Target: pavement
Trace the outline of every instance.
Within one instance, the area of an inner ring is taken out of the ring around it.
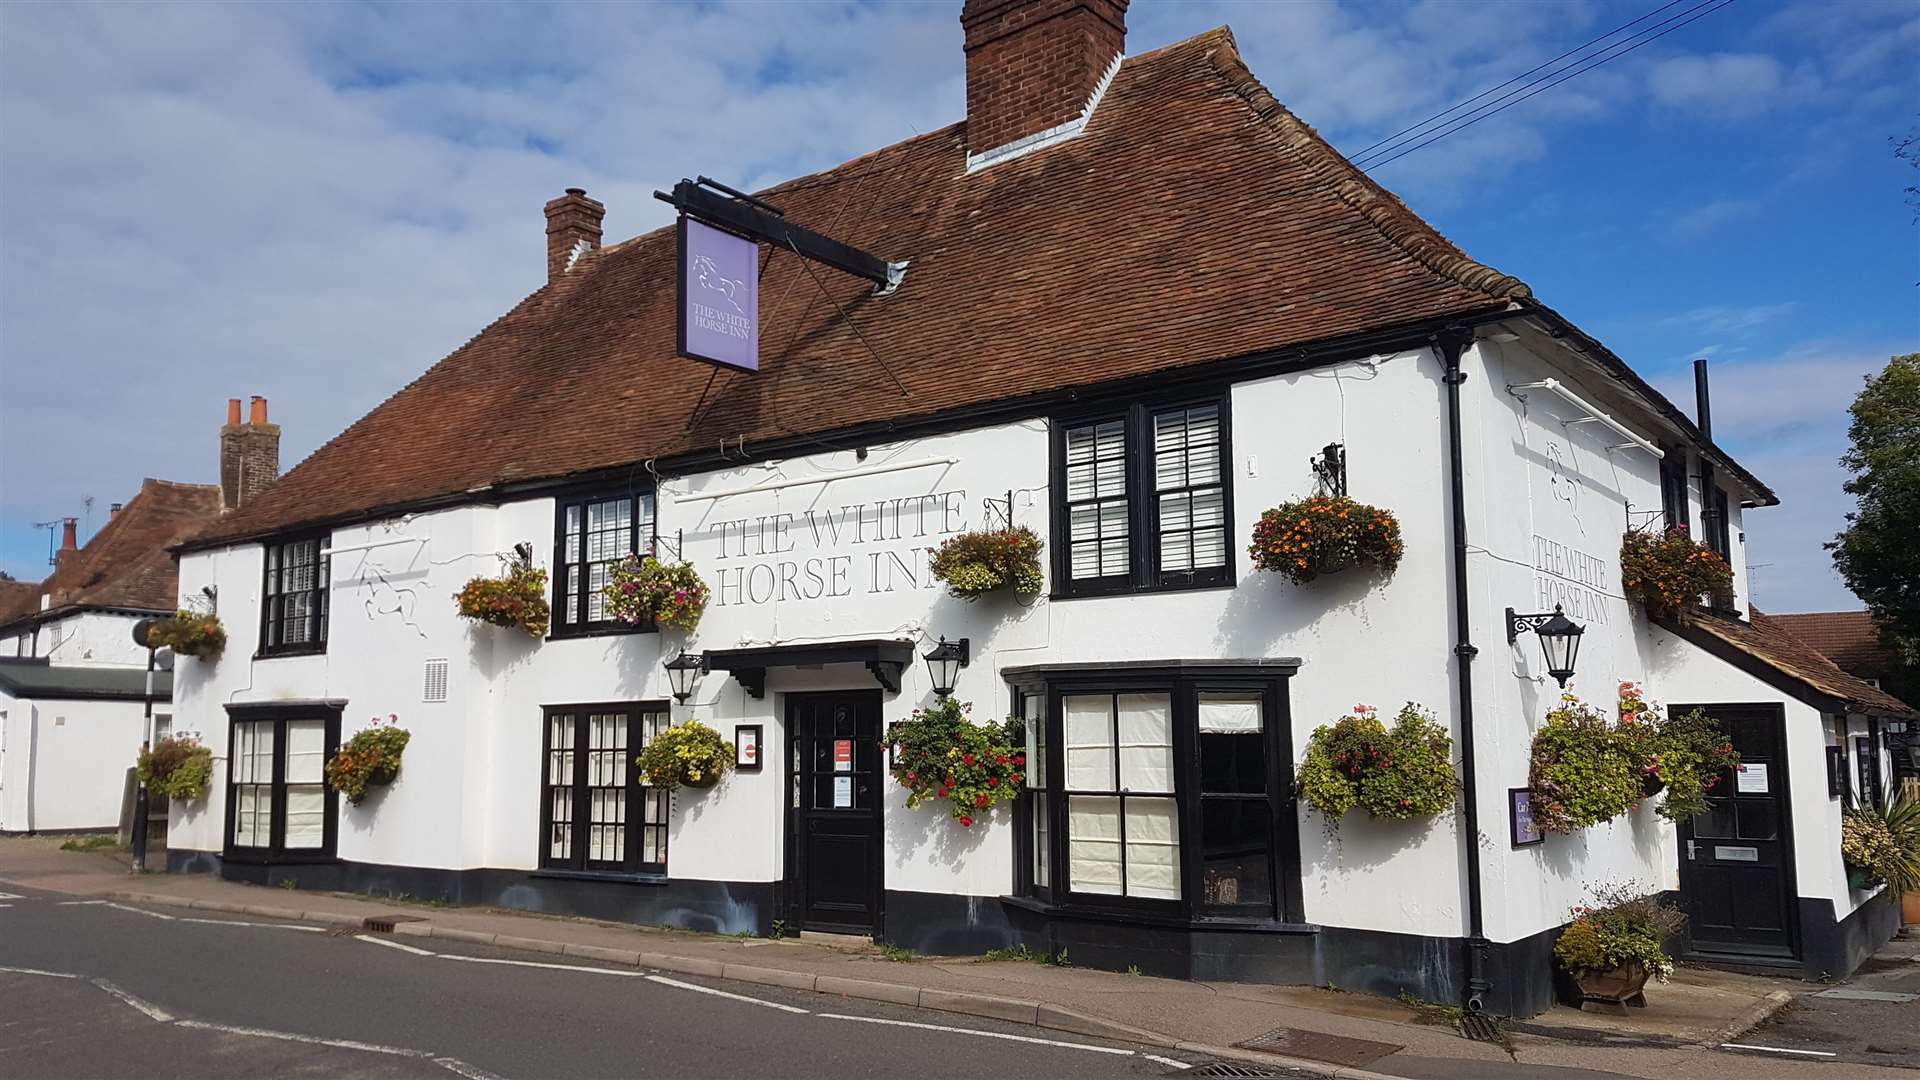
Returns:
[[[1060,967],[1027,961],[971,958],[892,958],[873,946],[832,941],[739,939],[488,909],[455,908],[241,885],[204,876],[150,875],[133,878],[108,856],[58,852],[41,841],[0,840],[0,882],[113,902],[153,914],[137,915],[102,905],[75,905],[70,910],[108,911],[131,920],[157,922],[156,914],[297,924],[352,932],[361,949],[426,960],[395,945],[432,953],[486,949],[539,962],[599,965],[724,988],[749,996],[800,995],[783,1001],[835,1001],[813,1012],[900,1009],[931,1026],[1001,1024],[1039,1039],[1087,1042],[1159,1055],[1185,1066],[1224,1062],[1307,1075],[1448,1080],[1459,1078],[1719,1077],[1732,1067],[1753,1078],[1803,1076],[1813,1060],[1822,1076],[1912,1077],[1893,1068],[1920,1068],[1920,1050],[1891,1040],[1840,1047],[1833,1032],[1810,1024],[1831,1009],[1838,1029],[1858,1006],[1890,1010],[1878,1024],[1918,1028],[1910,1001],[1824,999],[1760,1030],[1799,1032],[1766,1040],[1764,1050],[1728,1052],[1720,1044],[1750,1039],[1746,1030],[1786,1002],[1822,987],[1685,968],[1670,985],[1649,987],[1650,1007],[1622,1020],[1561,1008],[1507,1028],[1512,1049],[1460,1037],[1443,1010],[1315,988],[1186,982]],[[831,1047],[797,1034],[782,1055],[809,1074]],[[1284,1027],[1287,1053],[1271,1054],[1235,1045]],[[15,934],[0,934],[0,964],[10,964]],[[1819,1046],[1832,1057],[1787,1053]],[[1008,1062],[1011,1076],[1028,1072]],[[350,1038],[369,1037],[353,1025]]]

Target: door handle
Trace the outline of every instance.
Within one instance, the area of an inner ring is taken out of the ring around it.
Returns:
[[[1686,843],[1687,857],[1690,862],[1696,860],[1696,842],[1690,838]]]

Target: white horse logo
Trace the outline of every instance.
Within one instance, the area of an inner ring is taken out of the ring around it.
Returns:
[[[720,293],[735,311],[744,314],[743,310],[735,299],[736,293],[742,283],[719,274],[718,265],[708,256],[698,255],[693,257],[692,266],[697,282],[701,287]]]

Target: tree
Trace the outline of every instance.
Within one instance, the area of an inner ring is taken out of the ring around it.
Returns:
[[[1850,448],[1840,461],[1853,475],[1843,488],[1858,499],[1858,510],[1847,515],[1848,525],[1827,547],[1847,585],[1867,604],[1884,641],[1898,656],[1911,684],[1920,673],[1920,353],[1892,357],[1883,373],[1865,378],[1866,385],[1851,405]]]

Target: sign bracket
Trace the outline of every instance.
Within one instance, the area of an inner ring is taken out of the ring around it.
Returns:
[[[682,179],[670,193],[655,191],[655,197],[674,206],[681,213],[777,248],[785,247],[807,259],[873,282],[879,295],[889,294],[902,283],[908,262],[891,262],[786,220],[783,210],[703,177],[698,181]]]

